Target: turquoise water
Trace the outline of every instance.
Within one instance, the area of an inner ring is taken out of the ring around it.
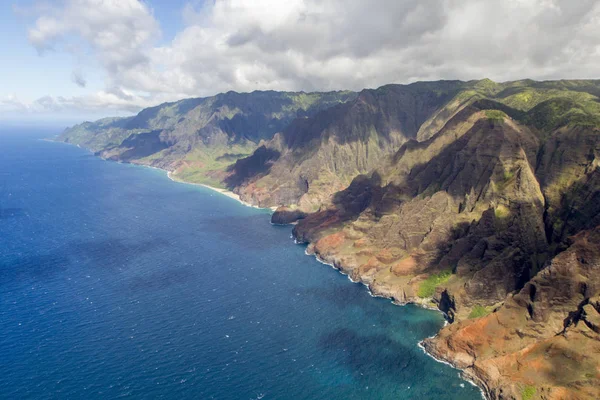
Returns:
[[[480,399],[479,391],[459,378],[457,371],[426,356],[416,345],[423,338],[434,334],[444,323],[441,314],[411,306],[398,307],[383,299],[371,298],[365,288],[304,254],[304,247],[293,244],[290,227],[270,226],[268,212],[250,208],[209,190],[170,181],[163,172],[147,168],[102,161],[81,148],[37,139],[57,132],[13,130],[0,132],[0,399],[50,398],[87,399],[119,398],[272,399]]]

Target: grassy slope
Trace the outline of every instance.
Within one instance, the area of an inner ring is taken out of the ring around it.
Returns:
[[[245,144],[236,144],[229,146],[223,146],[208,148],[196,149],[186,155],[181,166],[174,174],[175,177],[186,182],[206,184],[214,187],[225,188],[222,182],[219,178],[219,173],[225,171],[227,167],[238,159],[249,156],[255,150],[256,145],[250,141]]]

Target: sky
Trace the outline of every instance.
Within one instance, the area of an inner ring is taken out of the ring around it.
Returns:
[[[315,91],[372,88],[391,83],[408,83],[420,80],[457,79],[466,80],[488,78],[501,81],[529,78],[538,80],[600,78],[600,1],[592,0],[0,0],[0,121],[39,120],[90,120],[106,116],[129,115],[145,107],[183,98],[207,96],[231,90],[242,92],[261,90]]]

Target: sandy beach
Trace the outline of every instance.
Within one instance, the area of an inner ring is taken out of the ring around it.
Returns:
[[[275,211],[277,207],[259,207],[251,204],[242,200],[239,195],[233,192],[226,189],[217,188],[206,184],[196,183],[189,182],[178,179],[175,178],[169,170],[166,175],[173,181],[180,183],[195,185],[204,187],[210,189],[219,193],[235,200],[246,206],[255,208],[264,209],[270,209],[271,211]]]

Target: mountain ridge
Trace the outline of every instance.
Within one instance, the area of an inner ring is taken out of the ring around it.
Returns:
[[[262,140],[270,138],[295,118],[313,115],[321,109],[351,99],[355,94],[349,91],[325,92],[321,93],[260,91],[241,93],[231,91],[210,97],[186,99],[175,102],[170,102],[144,109],[134,116],[88,122],[69,128],[59,136],[58,140],[66,141],[86,147],[98,153],[103,158],[152,166],[168,170],[181,179],[196,183],[206,183],[221,186],[219,182],[210,178],[210,173],[228,166],[227,161],[251,154]]]
[[[301,106],[270,135],[254,136],[253,146],[219,141],[175,143],[177,133],[159,131],[135,132],[120,142],[121,149],[100,148],[98,154],[111,159],[142,163],[147,160],[186,179],[185,171],[198,168],[203,178],[234,191],[244,201],[262,207],[280,206],[271,219],[275,223],[296,223],[293,233],[297,241],[308,243],[308,252],[368,285],[374,294],[389,297],[399,303],[412,302],[442,310],[452,323],[435,338],[425,341],[424,347],[438,358],[453,363],[481,385],[489,398],[600,398],[600,358],[586,352],[580,345],[596,346],[599,341],[600,252],[596,243],[600,212],[600,80],[522,81],[498,83],[488,80],[419,82],[408,85],[386,85],[377,89],[320,97],[310,114]],[[545,361],[523,356],[539,342],[561,347]],[[232,114],[229,105],[211,109],[214,120],[231,122],[235,118],[247,118],[247,113]],[[99,124],[103,141],[118,141],[122,132],[103,127],[114,120]],[[558,364],[565,353],[587,367],[571,366],[563,377]],[[167,150],[182,143],[190,147],[183,159],[175,160]],[[500,317],[515,322],[514,329],[504,323],[501,330],[491,322]],[[518,366],[520,356],[538,364],[526,369]],[[556,333],[556,322],[562,318],[566,327]],[[94,132],[88,136],[93,146],[100,143]],[[142,159],[127,159],[131,150]],[[211,163],[211,168],[199,168],[196,163]],[[248,125],[241,120],[238,131],[245,131]],[[496,341],[498,333],[512,339]],[[209,152],[220,145],[218,155]],[[522,340],[523,331],[531,340]],[[565,340],[553,341],[557,334]]]

